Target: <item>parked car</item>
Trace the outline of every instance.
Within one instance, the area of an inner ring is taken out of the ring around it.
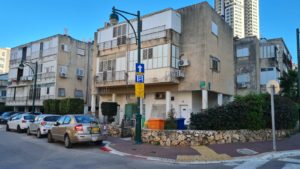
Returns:
[[[36,116],[34,122],[30,124],[27,130],[27,135],[35,134],[38,137],[36,138],[41,138],[43,136],[48,134],[48,130],[51,129],[56,122],[60,117],[61,116],[57,115],[46,114],[44,115],[40,115]]]
[[[10,120],[7,123],[6,127],[6,131],[15,130],[20,133],[28,128],[30,123],[34,121],[35,116],[34,116],[30,114],[25,113],[23,114],[19,114],[15,116]]]
[[[71,148],[74,143],[90,142],[94,142],[102,145],[102,141],[107,137],[103,135],[101,129],[99,121],[97,119],[90,116],[77,114],[79,115],[67,115],[60,117],[60,118],[48,133],[48,142],[51,143],[54,141],[60,141],[64,142],[66,148]]]
[[[0,118],[0,123],[2,124],[6,124],[7,122],[10,118],[12,116],[15,114],[17,114],[17,112],[6,112],[2,114]]]

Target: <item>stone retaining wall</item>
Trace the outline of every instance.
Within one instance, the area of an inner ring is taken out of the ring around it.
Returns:
[[[189,130],[155,130],[143,129],[142,134],[142,139],[144,143],[148,143],[157,145],[168,146],[195,146],[199,145],[218,144],[230,143],[243,142],[251,142],[271,140],[272,138],[272,134],[270,129],[254,131],[248,130],[237,130],[215,131]],[[294,133],[294,130],[278,130],[276,136],[280,138],[289,136]]]

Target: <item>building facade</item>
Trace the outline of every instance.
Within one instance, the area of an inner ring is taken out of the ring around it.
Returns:
[[[90,75],[92,59],[92,43],[88,43],[77,40],[67,35],[55,35],[53,36],[42,39],[18,46],[11,49],[11,53],[9,75],[9,79],[10,85],[8,86],[7,93],[6,105],[14,107],[16,111],[30,111],[32,105],[33,93],[34,72],[32,71],[37,71],[37,79],[36,98],[35,103],[37,107],[36,111],[41,111],[44,100],[51,99],[74,98],[81,98],[85,100],[86,107],[88,108],[90,88]],[[24,69],[19,69],[19,66],[22,61],[26,63]],[[38,68],[35,70],[35,63],[38,62]],[[32,70],[28,65],[29,64],[34,69]]]
[[[167,9],[146,15],[142,17],[143,24],[141,36],[142,45],[141,60],[145,67],[145,95],[142,114],[146,120],[153,118],[160,118],[165,119],[172,109],[175,113],[176,117],[181,117],[186,118],[185,124],[189,123],[190,114],[200,112],[204,109],[228,102],[234,93],[233,43],[232,30],[207,2],[205,2],[175,10],[171,9]],[[124,116],[125,104],[137,102],[134,94],[135,74],[135,64],[137,61],[137,48],[132,30],[129,26],[127,22],[122,22],[115,25],[106,24],[103,28],[98,29],[95,34],[94,49],[93,75],[95,78],[92,89],[92,111],[99,115],[102,120],[101,109],[96,112],[96,107],[100,107],[102,102],[112,101],[118,103],[120,107],[117,121],[120,122]],[[131,20],[132,25],[136,27],[136,20]]]
[[[12,49],[8,48],[0,48],[0,74],[7,73],[9,70],[9,66],[10,54],[10,50]]]
[[[292,68],[292,57],[289,51],[282,38],[272,39],[263,39],[259,40],[254,36],[241,39],[235,40],[235,48],[236,82],[236,93],[239,95],[244,95],[252,92],[255,93],[265,92],[267,82],[271,80],[275,80],[279,81],[279,78],[286,72]]]
[[[259,28],[260,30],[259,19],[259,0],[215,0],[215,9],[217,13],[224,17],[225,20],[233,29],[234,36],[236,37],[242,38],[252,36],[260,37],[260,33]]]

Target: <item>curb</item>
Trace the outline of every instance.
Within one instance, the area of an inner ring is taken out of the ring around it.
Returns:
[[[209,161],[201,161],[183,162],[179,162],[173,159],[164,158],[147,156],[137,155],[121,152],[111,147],[110,146],[111,142],[105,141],[105,146],[102,147],[101,150],[112,154],[121,156],[126,157],[142,159],[146,160],[163,162],[167,163],[178,164],[192,164],[190,165],[197,164],[215,164],[220,163],[237,162],[241,162],[251,160],[256,160],[260,159],[269,160],[276,158],[283,158],[293,156],[300,156],[300,150],[279,151],[275,152],[267,152],[255,155],[250,156],[234,157],[233,159],[227,160],[223,160],[215,161],[217,160]]]

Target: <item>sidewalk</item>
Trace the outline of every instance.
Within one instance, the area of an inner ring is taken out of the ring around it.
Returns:
[[[221,161],[233,159],[237,157],[241,157],[250,156],[256,155],[268,152],[272,152],[272,141],[259,142],[249,143],[240,143],[220,144],[216,144],[204,146],[182,147],[167,147],[163,146],[146,144],[136,145],[133,140],[112,137],[108,137],[109,144],[108,147],[118,151],[126,154],[130,156],[158,158],[168,159],[177,162],[184,162],[207,161]],[[300,132],[288,138],[277,140],[277,151],[300,150]]]

